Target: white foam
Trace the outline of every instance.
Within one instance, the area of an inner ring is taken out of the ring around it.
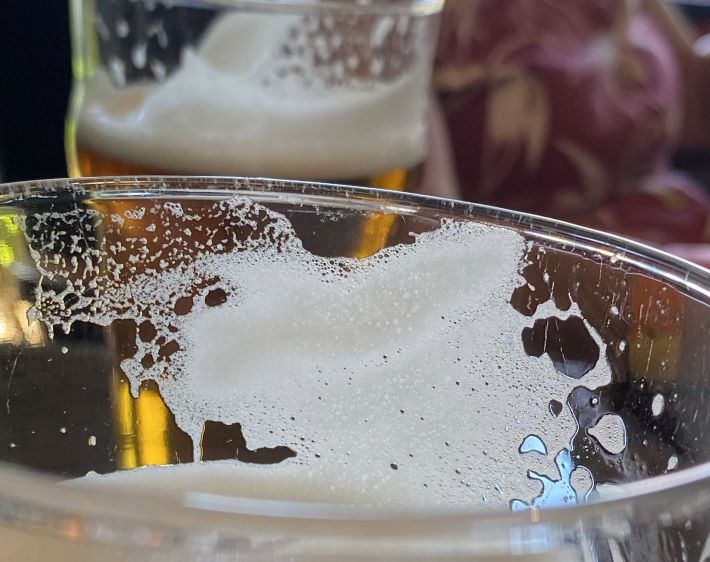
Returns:
[[[622,418],[615,414],[606,414],[598,421],[596,425],[588,429],[588,433],[598,440],[601,446],[610,453],[615,454],[621,453],[626,447],[627,442],[626,437],[626,427]]]
[[[210,494],[252,499],[329,504],[393,507],[409,507],[421,503],[421,497],[412,490],[401,486],[395,478],[384,486],[375,484],[365,485],[353,482],[348,485],[332,480],[333,473],[321,472],[318,463],[306,469],[300,462],[290,459],[276,465],[257,465],[231,461],[216,461],[167,466],[154,466],[120,471],[103,475],[91,475],[64,483],[65,485],[112,491],[129,491],[134,494],[160,496],[182,496],[187,493]]]
[[[116,87],[122,77],[111,79],[101,70],[87,81],[83,107],[78,120],[78,144],[107,156],[153,168],[177,172],[282,177],[297,179],[349,179],[368,176],[399,167],[409,168],[422,161],[425,150],[425,131],[428,76],[424,60],[396,78],[373,84],[321,87],[294,79],[273,78],[275,53],[288,39],[289,30],[302,24],[293,16],[235,13],[218,19],[197,51],[184,50],[180,68],[162,83]]]
[[[524,239],[513,230],[467,222],[444,222],[438,230],[416,236],[414,243],[392,247],[363,260],[319,257],[305,250],[286,218],[245,198],[233,198],[193,215],[176,202],[146,201],[138,219],[125,213],[123,221],[103,220],[104,238],[122,241],[90,250],[101,258],[100,278],[73,279],[78,298],[70,301],[40,286],[38,317],[51,326],[68,326],[76,318],[108,326],[119,317],[152,322],[157,334],[149,343],[136,336],[136,354],[121,363],[136,395],[141,382],[155,380],[178,425],[193,438],[197,459],[204,421],[241,424],[250,449],[287,445],[297,453],[288,470],[303,470],[304,478],[327,484],[318,499],[380,495],[385,501],[396,496],[410,503],[471,505],[483,502],[506,507],[512,498],[531,498],[540,491],[527,477],[528,468],[542,474],[556,474],[554,455],[568,445],[578,426],[568,408],[556,419],[547,413],[550,399],[564,400],[580,382],[560,375],[547,362],[523,353],[521,331],[550,309],[541,306],[534,318],[523,317],[509,303],[513,290],[525,283],[519,272],[525,249]],[[150,254],[163,253],[165,265],[117,278],[117,270],[129,271],[144,262],[149,226],[160,223],[164,247],[150,249]],[[72,265],[48,251],[45,262],[34,254],[39,269],[50,267],[55,277],[69,276]],[[531,433],[544,440],[550,455],[519,455],[518,446]],[[591,389],[609,380],[609,366],[601,360],[584,381]],[[223,250],[229,234],[220,224],[253,235],[238,242],[233,252]],[[211,309],[202,297],[215,288],[224,291],[228,301]],[[177,342],[180,349],[167,360],[160,359],[160,338]],[[189,314],[177,315],[174,304],[185,294],[195,295]],[[190,287],[208,279],[219,280],[196,293]],[[152,354],[156,364],[147,369],[140,363],[145,354]],[[92,283],[100,288],[90,296],[84,289]],[[37,215],[37,232],[42,234],[43,215]]]

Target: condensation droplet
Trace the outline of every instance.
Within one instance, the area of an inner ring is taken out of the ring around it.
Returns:
[[[109,70],[112,78],[115,84],[119,87],[125,86],[126,80],[125,68],[125,64],[120,58],[116,57],[112,57],[109,62]]]
[[[126,38],[130,32],[130,27],[128,22],[124,19],[118,19],[115,25],[115,29],[116,35],[120,38]]]
[[[667,471],[671,471],[676,469],[678,464],[678,457],[674,454],[669,457],[667,465]]]
[[[653,397],[651,407],[652,413],[654,417],[658,416],[663,412],[665,405],[665,400],[662,394],[658,393]]]
[[[386,38],[391,32],[394,26],[394,21],[392,17],[380,17],[373,27],[370,40],[372,45],[376,48],[379,48],[383,46]]]
[[[142,69],[146,67],[147,61],[147,43],[143,41],[138,43],[132,48],[131,53],[131,60],[134,66],[138,69]]]
[[[96,14],[94,20],[94,26],[99,36],[102,40],[107,41],[111,38],[111,33],[103,19],[100,14]]]
[[[375,57],[370,63],[370,74],[374,77],[381,75],[384,68],[384,63],[383,59],[379,57]]]
[[[96,446],[97,441],[96,437],[92,435],[93,436],[89,436],[88,440],[88,444],[91,448],[92,447]]]
[[[155,77],[159,81],[163,81],[168,73],[164,64],[158,60],[151,60],[150,64],[150,68]]]
[[[351,55],[346,59],[346,63],[349,69],[356,69],[359,63],[359,58],[355,55]]]

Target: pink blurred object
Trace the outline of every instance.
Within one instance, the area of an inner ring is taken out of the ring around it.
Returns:
[[[661,247],[664,250],[672,254],[704,267],[710,269],[710,244],[668,244]]]
[[[565,219],[609,230],[659,245],[710,243],[710,198],[688,180],[666,172],[669,155],[675,147],[682,116],[679,69],[669,45],[656,24],[639,9],[640,3],[629,0],[449,0],[446,7],[436,78],[444,117],[449,130],[461,194],[466,199]]]
[[[703,266],[710,268],[710,223],[708,219],[707,195],[696,185],[682,174],[670,172],[649,177],[633,192],[616,196],[605,205],[594,211],[580,215],[568,217],[570,221],[648,243]]]

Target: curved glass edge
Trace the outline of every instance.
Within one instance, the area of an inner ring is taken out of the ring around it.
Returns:
[[[318,532],[318,522],[328,521],[339,533],[410,534],[414,528],[428,536],[471,531],[471,525],[496,525],[510,528],[532,523],[560,524],[629,515],[631,510],[635,515],[677,508],[684,512],[700,502],[705,510],[710,509],[710,462],[702,465],[624,485],[619,498],[600,500],[583,505],[517,512],[484,509],[394,512],[341,506],[328,506],[291,502],[245,501],[239,498],[201,494],[187,494],[182,498],[129,498],[108,491],[92,491],[91,497],[79,491],[57,486],[55,479],[0,465],[0,499],[61,514],[80,511],[83,515],[124,518],[133,525],[143,522],[177,527],[234,530],[235,522],[240,532],[248,532],[251,525],[261,533],[265,528],[280,529],[287,522],[295,533]],[[161,176],[122,177],[44,180],[0,184],[0,206],[11,205],[30,197],[53,197],[60,193],[68,193],[78,201],[105,197],[116,198],[167,197],[203,193],[205,198],[247,196],[259,202],[306,203],[324,207],[343,205],[337,200],[347,199],[349,208],[411,215],[426,212],[437,218],[475,218],[516,229],[528,237],[564,248],[585,250],[611,260],[613,264],[627,264],[685,289],[688,294],[710,305],[710,271],[657,249],[614,235],[543,217],[483,205],[414,194],[341,185],[262,178]]]
[[[443,9],[444,0],[370,0],[366,3],[349,0],[172,0],[170,4],[188,7],[204,8],[208,7],[221,8],[237,7],[241,10],[253,10],[263,12],[295,13],[304,12],[326,12],[331,13],[391,15],[409,14],[414,15],[426,15],[438,13]]]
[[[19,199],[44,193],[66,192],[92,198],[101,196],[131,198],[180,195],[187,191],[198,190],[208,198],[239,194],[252,197],[259,202],[301,203],[306,202],[323,207],[337,206],[336,198],[347,198],[349,208],[410,215],[425,211],[441,218],[467,217],[479,219],[514,228],[529,237],[561,249],[584,250],[607,260],[612,265],[627,265],[666,281],[706,304],[710,305],[710,270],[651,246],[616,235],[550,218],[481,204],[408,193],[330,183],[321,183],[279,179],[215,176],[118,176],[74,179],[53,179],[0,184],[0,205],[11,204]]]
[[[403,538],[420,541],[491,540],[493,535],[503,539],[528,526],[545,526],[550,533],[550,548],[559,547],[564,539],[553,540],[553,534],[608,529],[624,521],[633,520],[637,529],[664,519],[667,524],[710,511],[710,476],[706,465],[648,480],[646,485],[628,484],[625,496],[576,506],[513,512],[501,510],[456,510],[392,512],[363,508],[259,500],[187,493],[182,498],[133,496],[113,491],[94,490],[91,494],[58,485],[56,480],[0,465],[0,510],[2,526],[29,526],[33,531],[62,536],[67,519],[75,529],[81,528],[85,539],[91,542],[140,546],[144,538],[146,547],[151,545],[150,535],[136,534],[136,529],[159,530],[166,542],[177,543],[191,537],[223,535],[227,537],[292,538],[311,539],[324,538],[376,542]],[[112,529],[108,535],[101,531],[106,528]]]

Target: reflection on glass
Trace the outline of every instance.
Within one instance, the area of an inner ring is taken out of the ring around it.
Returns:
[[[27,314],[32,304],[29,300],[20,297],[20,282],[18,275],[26,274],[28,266],[28,259],[23,237],[18,226],[19,214],[5,209],[0,209],[0,344],[5,344],[39,346],[45,344],[45,336],[39,322],[29,322]]]

